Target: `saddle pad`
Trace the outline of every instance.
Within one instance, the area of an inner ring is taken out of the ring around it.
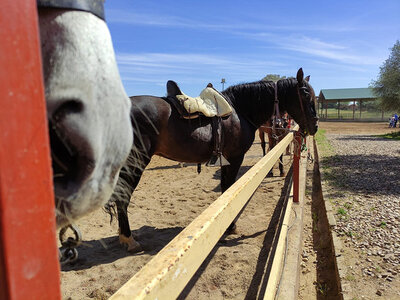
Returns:
[[[232,108],[226,100],[218,91],[211,87],[206,87],[200,94],[200,96],[194,98],[186,95],[183,92],[182,95],[176,95],[176,97],[183,105],[188,113],[193,114],[191,113],[199,112],[208,117],[212,117],[217,116],[222,117],[230,115],[232,112]]]

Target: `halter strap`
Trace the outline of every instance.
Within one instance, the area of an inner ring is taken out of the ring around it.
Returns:
[[[275,96],[274,101],[274,110],[272,118],[273,118],[273,124],[272,129],[274,134],[275,134],[275,130],[277,119],[280,118],[279,105],[278,93],[278,89],[277,82],[274,82],[274,92]]]
[[[300,93],[300,89],[297,85],[297,92],[300,104],[300,107],[303,115],[305,118],[305,113],[302,101],[302,98]]]
[[[302,98],[300,93],[300,89],[305,90],[306,90],[306,86],[305,88],[304,86],[299,88],[298,84],[297,87],[296,87],[299,100],[300,104],[301,111],[303,115],[305,120],[307,119],[306,116],[304,109],[303,103],[302,102]],[[306,128],[308,132],[308,124],[306,120]]]
[[[105,21],[104,8],[104,0],[37,0],[37,8],[54,8],[59,9],[76,10],[89,12],[93,14],[101,19]]]

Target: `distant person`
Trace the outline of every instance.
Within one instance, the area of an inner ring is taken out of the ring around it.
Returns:
[[[397,113],[395,113],[394,116],[394,124],[393,128],[396,128],[397,123],[398,119],[399,118]],[[400,125],[399,126],[400,128]]]
[[[394,117],[393,115],[390,119],[389,117],[389,128],[394,128],[395,120],[394,122]]]

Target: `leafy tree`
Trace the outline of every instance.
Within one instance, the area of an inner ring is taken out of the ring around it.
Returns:
[[[363,110],[372,111],[378,111],[383,107],[380,104],[375,101],[363,101],[362,104],[362,108]]]
[[[281,79],[286,79],[286,76],[281,76],[277,74],[268,74],[261,80],[271,81],[276,82]]]
[[[398,39],[393,47],[389,56],[389,57],[383,64],[380,68],[380,72],[377,81],[372,81],[371,86],[373,89],[373,91],[380,101],[380,104],[383,109],[389,111],[391,110],[400,111],[400,42]]]

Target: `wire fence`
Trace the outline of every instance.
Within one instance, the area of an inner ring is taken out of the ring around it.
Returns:
[[[361,108],[358,105],[330,103],[329,107],[325,104],[319,103],[319,107],[318,111],[320,120],[333,120],[356,121],[389,121],[395,112],[393,111],[383,111],[373,105],[369,102],[363,102]]]

